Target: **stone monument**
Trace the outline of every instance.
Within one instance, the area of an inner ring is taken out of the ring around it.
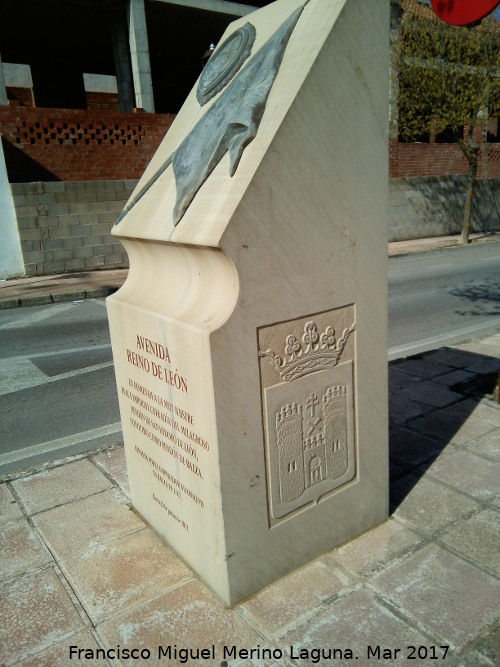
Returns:
[[[113,233],[123,242],[130,259],[130,271],[124,286],[107,301],[132,501],[137,510],[226,603],[232,605],[300,565],[386,519],[388,510],[387,400],[387,247],[388,1],[344,0],[280,0],[230,25],[122,213]]]

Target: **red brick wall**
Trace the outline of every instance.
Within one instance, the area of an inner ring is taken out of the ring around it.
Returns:
[[[54,180],[71,181],[136,179],[140,177],[174,119],[171,114],[128,113],[91,110],[32,108],[16,106],[0,107],[0,133],[9,145],[5,151],[9,181],[14,182],[37,180]],[[45,178],[23,178],[23,169],[27,175],[30,171],[28,163],[35,164],[44,170]]]
[[[31,88],[11,87],[6,87],[9,104],[14,106],[18,105],[28,107],[33,107],[33,93]]]
[[[115,103],[114,95],[90,94],[91,103],[103,107],[86,110],[49,109],[20,106],[0,106],[0,133],[8,144],[5,153],[10,182],[59,180],[68,181],[139,179],[174,119],[171,114],[123,113],[112,109]],[[432,143],[401,143],[391,139],[389,148],[390,158],[390,178],[400,178],[418,176],[466,175],[468,167],[466,160],[457,144]],[[500,143],[482,143],[478,178],[500,179]],[[39,176],[27,163],[42,168],[44,173]]]
[[[458,144],[430,143],[400,143],[396,140],[390,140],[390,178],[421,176],[435,176],[468,174],[468,163]],[[480,152],[478,174],[479,178],[495,179],[500,178],[500,144],[490,143],[482,143]]]
[[[87,110],[98,110],[115,112],[119,111],[119,102],[117,93],[111,93],[89,92],[87,90],[86,94]]]

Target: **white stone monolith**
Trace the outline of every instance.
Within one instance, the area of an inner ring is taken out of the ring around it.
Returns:
[[[129,253],[130,273],[123,287],[107,301],[132,501],[138,511],[227,604],[233,604],[300,565],[383,521],[388,513],[387,394],[387,250],[389,2],[357,0],[280,0],[230,25],[128,203],[114,231]]]

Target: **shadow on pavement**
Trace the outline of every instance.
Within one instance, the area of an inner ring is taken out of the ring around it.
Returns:
[[[469,444],[494,432],[499,425],[498,388],[500,361],[497,357],[460,349],[443,347],[437,350],[391,363],[389,367],[389,391],[390,417],[389,440],[390,474],[390,513],[394,513],[399,506],[438,458],[449,453],[451,445],[466,451]],[[463,471],[464,476],[474,471]],[[446,478],[438,474],[439,479]]]

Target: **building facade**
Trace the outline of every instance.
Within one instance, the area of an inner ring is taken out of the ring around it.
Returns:
[[[21,272],[30,275],[127,265],[127,258],[110,236],[110,229],[119,211],[159,145],[210,54],[210,46],[217,43],[230,22],[268,4],[270,0],[72,0],[4,0],[0,5],[0,132],[7,177],[13,195],[7,206],[14,206],[24,265]],[[467,163],[457,145],[432,136],[424,143],[403,143],[392,133],[389,139],[390,173],[389,240],[396,240],[459,232]],[[488,127],[477,128],[482,134],[478,191],[474,213],[474,228],[486,231],[499,228],[500,166],[500,132],[498,119],[490,119]],[[393,29],[397,28],[401,7],[401,0],[391,0]],[[20,272],[0,267],[0,277],[12,277]]]

